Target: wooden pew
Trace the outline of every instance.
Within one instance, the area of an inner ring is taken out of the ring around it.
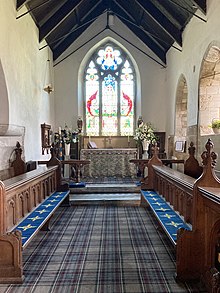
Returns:
[[[184,166],[184,174],[188,175],[194,178],[199,178],[201,176],[203,169],[203,167],[199,165],[199,163],[197,159],[195,157],[195,149],[194,144],[195,143],[191,142],[189,147],[188,150],[189,154],[189,158],[185,161]]]
[[[217,155],[213,150],[213,142],[209,139],[206,145],[206,149],[201,155],[203,162],[203,174],[196,181],[193,188],[193,195],[192,210],[193,216],[192,227],[192,231],[187,231],[181,228],[178,232],[177,247],[176,253],[177,261],[177,278],[181,280],[202,280],[205,284],[208,292],[216,293],[220,293],[220,209],[220,180],[216,175],[214,169],[216,163]]]
[[[41,166],[35,170],[14,177],[4,181],[0,181],[0,249],[1,253],[0,260],[0,283],[22,283],[24,278],[23,274],[22,251],[29,243],[32,240],[39,230],[44,230],[49,228],[49,221],[54,212],[59,206],[69,195],[69,190],[61,186],[60,171],[60,163],[52,156],[51,160],[48,163],[48,167],[44,166]],[[30,233],[26,236],[25,231],[29,229]],[[27,222],[30,221],[34,221],[34,226]]]
[[[157,159],[157,149],[154,149],[154,154],[152,160],[149,161],[148,166],[148,175],[147,190],[141,190],[141,206],[149,206],[158,220],[159,225],[165,232],[171,241],[172,244],[176,246],[177,242],[177,235],[175,235],[180,225],[190,230],[192,221],[192,200],[193,186],[196,179],[168,167],[162,164],[161,160]],[[158,205],[159,205],[164,208],[165,208],[163,217],[161,214],[162,211],[158,213]],[[176,226],[175,232],[167,226],[170,225]],[[170,217],[170,222],[168,223],[166,217]],[[153,197],[154,202],[152,203],[151,197]]]
[[[220,180],[216,175],[214,169],[217,157],[213,150],[213,144],[209,138],[206,145],[206,149],[201,155],[203,162],[203,174],[197,179],[163,166],[152,165],[153,183],[153,190],[162,195],[165,200],[170,203],[174,210],[178,211],[185,220],[187,222],[191,223],[191,229],[181,228],[177,230],[176,249],[176,279],[183,281],[200,281],[204,283],[209,293],[220,293]]]
[[[191,142],[190,146],[188,149],[189,153],[189,157],[184,164],[184,174],[180,172],[164,166],[163,162],[158,157],[158,147],[155,145],[152,149],[153,157],[149,161],[147,166],[148,168],[148,178],[146,186],[146,189],[155,190],[158,194],[162,195],[165,200],[170,204],[175,211],[183,217],[185,222],[192,225],[193,217],[192,207],[193,197],[193,187],[196,180],[201,174],[201,168],[197,160],[194,156],[195,152],[195,148],[193,143]],[[142,195],[141,201],[142,205],[146,205],[146,200]]]
[[[192,224],[192,206],[193,188],[195,181],[195,179],[178,171],[169,168],[165,166],[160,167],[158,166],[153,166],[154,172],[154,176],[153,189],[159,194],[163,196],[163,197],[173,208],[176,211],[182,216],[183,216],[186,222]]]

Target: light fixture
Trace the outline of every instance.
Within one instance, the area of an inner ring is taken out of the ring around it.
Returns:
[[[44,91],[46,91],[49,95],[52,91],[53,93],[53,87],[50,85],[52,84],[48,84],[48,85],[44,87]]]
[[[52,74],[50,60],[49,51],[49,47],[48,49],[48,57],[46,65],[45,76],[44,83],[45,85],[46,86],[42,89],[49,94],[54,91],[51,81],[52,79]],[[46,78],[48,75],[48,81]]]

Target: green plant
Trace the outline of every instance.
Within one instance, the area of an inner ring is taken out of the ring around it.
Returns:
[[[220,119],[213,119],[211,125],[212,128],[220,129]]]

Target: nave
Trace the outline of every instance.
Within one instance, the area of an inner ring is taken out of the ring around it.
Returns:
[[[72,205],[68,207],[60,207],[54,215],[51,225],[51,231],[39,233],[23,253],[25,278],[22,285],[0,285],[0,292],[23,292],[38,292],[45,293],[49,292],[106,293],[137,293],[152,292],[157,293],[176,292],[207,292],[197,284],[177,283],[174,278],[175,270],[175,256],[173,247],[164,233],[158,229],[158,224],[151,212],[145,208],[136,206],[125,206],[113,204],[92,204],[87,205]]]

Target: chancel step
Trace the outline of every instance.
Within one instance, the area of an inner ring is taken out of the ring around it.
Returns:
[[[125,192],[127,193],[93,193],[73,194],[75,193],[70,194],[70,201],[72,205],[98,204],[111,205],[133,206],[139,206],[140,204],[141,197],[140,192],[138,193],[131,193]]]
[[[81,193],[79,194],[86,193],[86,194],[93,193],[140,193],[140,187],[139,187],[134,183],[90,183],[86,183],[86,186],[81,188],[80,187],[70,188],[70,192],[75,194]]]

